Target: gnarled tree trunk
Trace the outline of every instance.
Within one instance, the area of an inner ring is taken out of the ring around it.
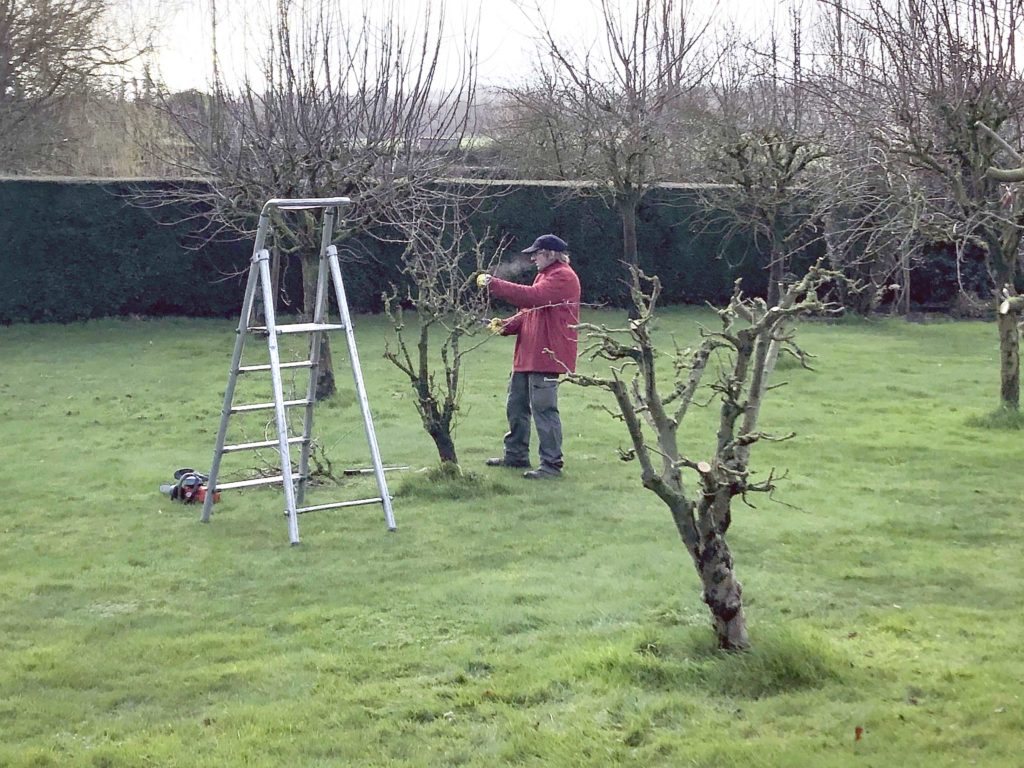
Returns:
[[[703,598],[711,613],[719,647],[726,650],[742,650],[750,646],[742,602],[742,587],[735,574],[731,553],[724,536],[711,532],[702,544],[697,559],[697,566],[703,587]]]
[[[700,502],[696,504],[688,500],[682,489],[682,479],[676,472],[665,484],[660,478],[648,477],[644,485],[654,491],[668,504],[681,539],[690,555],[702,585],[702,598],[710,612],[719,648],[725,650],[745,650],[750,646],[742,600],[742,586],[736,576],[733,559],[725,535],[731,520],[731,504],[732,492],[728,485],[718,483],[713,479],[709,464],[702,462],[698,466],[704,481],[704,491]],[[668,486],[677,486],[677,490],[670,490]]]
[[[1016,411],[1020,405],[1020,333],[1018,325],[1023,302],[1014,289],[1017,264],[1016,260],[1021,240],[1020,231],[1016,227],[1003,232],[1001,237],[990,242],[987,254],[988,268],[995,284],[997,295],[997,324],[999,339],[1000,377],[1000,402],[1002,407]]]
[[[436,447],[441,464],[443,465],[447,464],[458,465],[458,460],[454,442],[451,437],[450,429],[440,425],[435,428],[430,427],[427,430]]]
[[[729,484],[718,481],[712,472],[702,472],[703,492],[697,507],[698,537],[694,560],[703,585],[703,599],[710,610],[720,649],[740,650],[750,647],[742,601],[742,586],[736,576],[732,555],[725,536],[731,521],[731,502],[733,494]]]

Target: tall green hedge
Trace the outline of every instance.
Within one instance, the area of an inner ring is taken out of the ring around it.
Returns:
[[[0,183],[0,322],[25,321],[68,321],[116,315],[139,314],[223,315],[238,310],[241,289],[236,278],[221,282],[247,259],[245,244],[223,243],[214,248],[195,251],[185,247],[188,227],[161,224],[148,213],[127,203],[128,185],[17,180]]]
[[[667,303],[718,303],[727,298],[737,277],[742,277],[746,291],[761,293],[766,285],[766,276],[748,252],[750,243],[737,241],[724,242],[694,191],[683,189],[660,189],[646,196],[638,213],[638,253],[640,265],[647,273],[659,275],[663,284],[662,302]],[[498,199],[491,220],[501,233],[512,236],[517,250],[529,244],[538,233],[555,232],[569,243],[574,266],[579,274],[585,302],[622,306],[629,299],[625,278],[621,224],[618,214],[597,197],[565,197],[565,190],[548,187],[520,187],[507,197]]]
[[[252,243],[214,242],[194,251],[195,233],[188,225],[162,223],[156,214],[128,203],[129,183],[4,180],[0,184],[0,323],[63,321],[132,314],[149,315],[230,316],[239,312],[244,287],[240,275],[247,267]],[[765,284],[764,274],[744,251],[748,244],[731,242],[723,249],[692,191],[668,189],[649,194],[639,213],[640,265],[664,281],[664,303],[719,302],[727,296],[736,277],[741,276],[748,291],[759,292]],[[560,187],[521,185],[488,200],[476,217],[476,225],[511,239],[515,252],[529,244],[536,235],[553,231],[568,240],[582,284],[584,302],[621,305],[628,295],[623,281],[621,228],[617,215],[596,197],[568,197]],[[380,295],[398,276],[399,248],[364,238],[344,248],[360,260],[345,266],[346,288],[351,306],[357,311],[380,311]],[[289,264],[285,274],[285,292],[297,307],[302,300],[298,264]],[[162,211],[162,221],[181,220],[179,211]],[[169,182],[147,182],[160,189]]]

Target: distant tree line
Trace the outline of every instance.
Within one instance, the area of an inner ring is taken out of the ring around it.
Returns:
[[[277,195],[349,194],[356,202],[345,234],[405,232],[428,211],[481,204],[480,191],[435,181],[461,177],[554,180],[569,185],[561,198],[597,196],[619,215],[623,262],[640,263],[640,211],[652,190],[665,183],[707,184],[707,217],[725,255],[739,240],[766,272],[765,295],[772,304],[795,275],[790,263],[824,248],[832,268],[857,281],[855,291],[837,283],[843,305],[854,311],[957,308],[963,314],[991,315],[994,306],[1016,306],[1024,197],[987,171],[1007,158],[998,139],[1020,146],[1023,80],[1016,50],[1024,9],[1018,0],[820,0],[812,5],[793,2],[752,36],[724,27],[680,0],[592,0],[596,39],[552,26],[539,2],[523,6],[535,26],[536,66],[514,85],[484,89],[477,83],[477,50],[471,31],[461,47],[453,46],[444,2],[426,4],[416,29],[400,24],[393,7],[358,15],[336,0],[310,9],[291,0],[276,0],[265,45],[239,86],[221,82],[214,34],[211,83],[205,92],[170,93],[145,65],[145,47],[112,42],[109,31],[116,0],[7,0],[0,5],[0,119],[0,173],[206,179],[214,192],[197,201],[195,185],[145,205],[197,203],[208,213],[208,232],[246,233],[261,200]],[[1019,401],[1017,312],[998,315],[1005,402]],[[309,233],[282,230],[276,251],[300,250]],[[462,60],[455,83],[441,80],[439,62],[454,55]],[[955,281],[955,302],[929,288]]]
[[[263,153],[277,170],[260,182],[250,169],[233,181],[232,205],[249,209],[257,198],[295,186],[270,149],[290,133],[283,116],[291,115],[298,138],[318,131],[335,146],[317,167],[333,169],[297,186],[323,185],[368,197],[338,174],[337,146],[365,146],[371,132],[409,149],[394,172],[480,176],[572,182],[578,194],[601,194],[622,218],[624,260],[636,262],[636,206],[651,189],[664,182],[728,184],[731,200],[725,212],[721,192],[714,197],[724,231],[755,238],[772,298],[785,278],[788,254],[815,240],[826,243],[833,261],[870,286],[848,302],[867,310],[881,299],[907,310],[921,296],[914,279],[940,253],[957,251],[963,311],[1016,284],[1017,194],[984,174],[998,160],[999,146],[974,126],[983,120],[1011,143],[1019,144],[1020,76],[1015,46],[1022,10],[1015,0],[918,0],[794,3],[754,37],[716,27],[683,4],[661,0],[628,3],[594,0],[593,13],[602,20],[603,38],[586,44],[548,24],[542,7],[528,9],[538,35],[537,67],[512,87],[480,88],[472,39],[464,46],[463,79],[447,91],[437,79],[434,55],[400,65],[394,57],[412,38],[381,45],[365,61],[322,61],[362,72],[361,99],[344,102],[345,111],[363,118],[334,123],[304,95],[316,92],[307,64],[331,49],[309,32],[348,22],[351,40],[369,41],[385,20],[344,18],[340,4],[322,3],[315,23],[297,24],[294,2],[278,2],[273,43],[240,89],[212,81],[208,91],[169,93],[145,63],[142,46],[111,42],[108,22],[119,6],[111,0],[8,0],[0,5],[0,54],[0,173],[84,177],[218,177],[242,171],[236,160],[260,149],[245,146],[245,135],[259,134],[261,121],[278,121],[275,131],[263,131]],[[404,123],[385,125],[368,94],[403,117]],[[989,280],[963,279],[972,262],[990,265]],[[435,2],[429,28],[442,29],[445,8]],[[311,168],[315,148],[291,159]],[[352,154],[353,174],[367,154]],[[143,62],[127,77],[123,64]],[[373,88],[386,82],[398,83],[392,91]],[[397,218],[380,210],[370,218]]]

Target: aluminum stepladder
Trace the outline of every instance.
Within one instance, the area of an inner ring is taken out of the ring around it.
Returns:
[[[271,199],[264,206],[260,215],[223,406],[201,519],[209,522],[216,491],[279,483],[283,485],[290,542],[294,545],[300,544],[298,516],[307,512],[376,503],[382,504],[388,531],[397,529],[361,370],[336,247],[330,243],[340,207],[351,203],[347,197],[305,199]],[[309,472],[315,394],[319,365],[321,334],[336,330],[344,330],[357,397],[379,492],[378,497],[303,507]],[[272,211],[322,209],[323,215],[315,305],[312,322],[277,325],[268,250],[264,248]],[[231,452],[277,447],[281,462],[281,475],[219,484],[217,480],[223,455]],[[277,433],[277,440],[225,445],[230,414],[273,409]],[[238,375],[268,371],[272,376],[273,402],[235,406],[233,402]],[[307,334],[310,340],[309,360],[281,364],[277,336],[292,333]],[[282,368],[309,368],[309,382],[305,400],[285,400],[281,372]],[[241,365],[246,336],[253,332],[266,334],[270,364]],[[288,408],[304,406],[303,431],[301,437],[290,437],[288,425]],[[265,326],[251,325],[258,288],[261,292]],[[328,293],[332,284],[340,316],[340,323],[329,322]],[[301,447],[297,474],[292,470],[290,449],[295,443]]]

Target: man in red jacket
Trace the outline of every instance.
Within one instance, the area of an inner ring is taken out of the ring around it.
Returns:
[[[540,465],[538,469],[525,472],[523,476],[529,479],[559,478],[563,469],[562,430],[557,401],[559,374],[575,371],[577,351],[577,333],[574,327],[579,321],[580,283],[570,264],[567,243],[555,235],[547,234],[539,237],[523,253],[529,253],[538,273],[530,287],[487,275],[480,275],[476,281],[495,297],[513,304],[520,310],[510,318],[492,320],[492,331],[516,336],[513,369],[509,383],[506,409],[509,431],[504,437],[503,456],[486,460],[489,466],[530,468],[529,448],[531,412],[538,436]]]

